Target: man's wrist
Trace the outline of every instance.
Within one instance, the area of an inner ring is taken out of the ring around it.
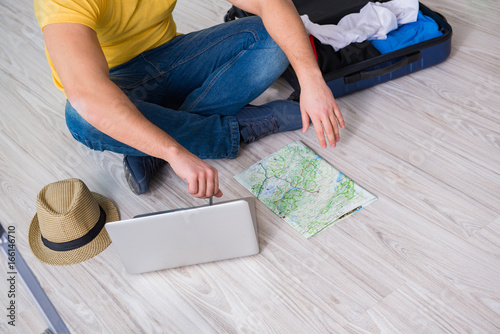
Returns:
[[[173,161],[178,159],[186,155],[190,155],[191,153],[179,143],[172,139],[172,142],[168,143],[163,150],[161,158],[165,160],[166,161]]]
[[[167,161],[170,161],[175,159],[181,154],[182,150],[183,149],[179,146],[181,145],[168,145],[168,146],[164,148],[162,154],[162,158]]]
[[[319,82],[324,81],[323,75],[317,66],[307,69],[303,69],[302,71],[298,72],[296,70],[296,74],[301,87],[303,87],[316,84]]]

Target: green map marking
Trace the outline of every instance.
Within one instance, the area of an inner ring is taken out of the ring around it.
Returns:
[[[276,214],[303,235],[308,238],[375,201],[376,197],[359,186],[340,172],[302,143],[298,141],[288,145],[253,165],[235,176],[236,180],[240,183]]]

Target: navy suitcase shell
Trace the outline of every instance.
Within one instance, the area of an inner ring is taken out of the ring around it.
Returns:
[[[324,79],[336,98],[386,82],[437,64],[443,61],[450,55],[452,30],[445,17],[420,3],[420,9],[424,15],[431,17],[438,25],[443,35],[432,39],[381,55],[329,72],[323,72]],[[357,12],[368,2],[364,0],[341,0],[329,1],[293,0],[300,15],[307,14],[312,21],[319,24],[336,24],[343,16]],[[290,66],[283,75],[295,90],[291,98],[297,101],[300,95],[300,86],[293,70]],[[234,7],[228,11],[225,21],[250,15]],[[322,59],[319,61],[328,61],[328,59]]]

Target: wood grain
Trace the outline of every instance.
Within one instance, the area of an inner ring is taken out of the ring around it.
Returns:
[[[35,198],[42,186],[69,177],[81,178],[90,189],[106,196],[115,202],[124,220],[140,213],[200,205],[207,201],[192,198],[186,191],[186,184],[166,165],[153,180],[150,192],[138,197],[131,193],[123,177],[122,156],[108,152],[94,152],[75,142],[64,125],[64,97],[53,85],[44,52],[43,39],[33,14],[32,2],[23,0],[0,3],[0,111],[0,223],[16,227],[18,247],[72,333],[500,333],[500,118],[498,111],[500,83],[500,4],[496,1],[437,0],[425,5],[444,14],[454,29],[451,57],[439,65],[337,100],[348,126],[341,133],[342,139],[336,149],[320,149],[313,129],[304,134],[298,131],[270,136],[252,144],[243,146],[237,159],[208,161],[218,169],[225,200],[251,196],[232,176],[285,145],[299,139],[378,198],[374,204],[307,241],[262,204],[257,202],[260,255],[139,275],[127,275],[112,245],[97,256],[83,263],[65,267],[48,266],[38,261],[28,246],[28,228],[36,211]],[[174,13],[179,30],[185,33],[221,23],[230,4],[222,0],[200,1],[180,1]],[[17,327],[9,326],[0,313],[0,333],[40,333],[47,327],[18,280]],[[287,98],[292,90],[282,78],[254,102],[260,103]],[[0,305],[4,310],[8,304],[5,261],[0,261]]]

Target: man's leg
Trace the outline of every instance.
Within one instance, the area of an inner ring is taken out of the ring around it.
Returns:
[[[127,84],[125,90],[129,96],[145,99],[176,109],[204,115],[235,115],[240,126],[242,139],[248,143],[272,133],[299,129],[302,125],[299,104],[291,101],[275,101],[267,105],[252,107],[245,107],[272,84],[288,66],[288,61],[281,50],[269,35],[258,16],[235,21],[177,37],[169,43],[156,49],[146,52],[142,56],[149,66],[149,74]],[[123,70],[112,71],[112,77]]]
[[[133,100],[134,105],[138,108],[145,117],[171,135],[175,134],[175,139],[183,146],[194,154],[203,159],[236,158],[239,148],[239,130],[235,117],[214,115],[210,116],[197,115],[186,112],[173,110],[151,103],[138,100]],[[102,151],[107,150],[125,155],[146,156],[143,152],[118,141],[103,133],[84,120],[68,101],[66,107],[66,123],[73,137],[91,149]]]
[[[144,58],[156,71],[125,87],[127,94],[133,98],[154,98],[154,102],[174,109],[205,115],[234,115],[265,91],[284,71],[289,64],[285,55],[269,35],[258,16],[234,21],[177,37],[169,43],[143,54]],[[163,100],[159,100],[156,96],[158,89],[162,90]]]
[[[171,42],[142,54],[131,62],[110,70],[110,78],[133,100],[141,100],[183,112],[206,116],[228,116],[237,115],[236,119],[229,118],[229,122],[234,123],[239,119],[245,122],[237,127],[244,127],[243,138],[247,143],[270,133],[293,130],[301,127],[300,108],[298,104],[290,101],[277,101],[267,105],[249,108],[242,113],[240,111],[272,84],[281,75],[288,65],[288,61],[282,51],[269,35],[258,16],[234,21],[176,37]],[[163,117],[160,113],[156,116],[152,114],[150,120],[168,133],[194,154],[202,158],[215,158],[226,157],[217,145],[206,147],[205,137],[225,135],[218,129],[214,132],[208,125],[203,132],[197,130],[170,126],[170,117]],[[225,144],[235,147],[233,137],[227,137],[230,141]],[[249,137],[244,133],[252,133]],[[187,136],[187,142],[182,139]]]

